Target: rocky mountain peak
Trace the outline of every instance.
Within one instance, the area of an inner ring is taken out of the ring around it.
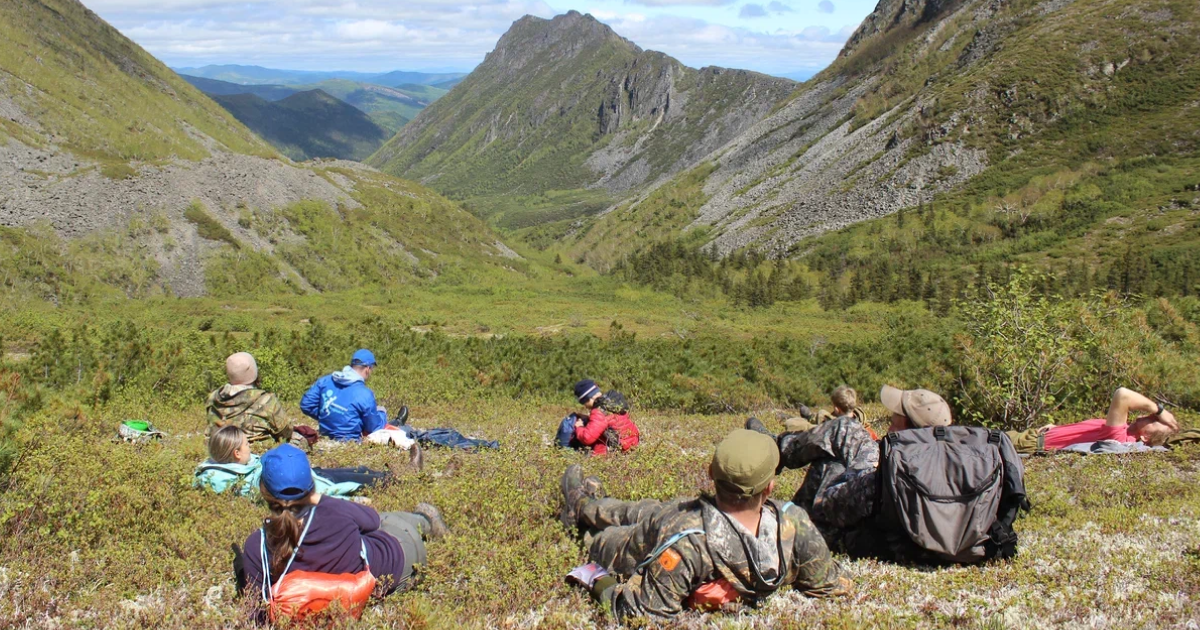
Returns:
[[[483,65],[523,66],[533,59],[549,57],[556,59],[572,58],[585,50],[593,50],[609,44],[636,54],[642,52],[639,47],[617,34],[613,30],[590,15],[572,11],[547,19],[527,15],[516,21],[497,43],[495,50],[487,55]]]
[[[878,35],[887,33],[898,27],[911,26],[934,20],[958,5],[962,4],[962,0],[880,0],[873,12],[866,17],[852,36],[848,39],[839,56],[846,57],[858,49],[866,41]]]

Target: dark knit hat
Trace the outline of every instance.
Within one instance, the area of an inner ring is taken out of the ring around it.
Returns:
[[[584,403],[596,394],[600,393],[600,389],[592,379],[584,379],[575,384],[574,389],[574,393],[577,399],[580,403]]]

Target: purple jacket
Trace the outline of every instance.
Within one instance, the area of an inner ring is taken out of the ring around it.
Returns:
[[[323,495],[315,509],[315,515],[289,572],[299,570],[337,574],[362,572],[361,545],[365,541],[371,572],[378,579],[385,580],[390,584],[389,593],[396,587],[403,571],[404,555],[399,542],[392,535],[380,530],[380,517],[377,511],[369,507],[333,497]],[[256,530],[247,538],[244,549],[244,564],[249,592],[260,593],[262,582],[261,537],[260,530]],[[305,523],[313,512],[309,511],[300,516]],[[272,583],[277,582],[280,576],[271,575]]]

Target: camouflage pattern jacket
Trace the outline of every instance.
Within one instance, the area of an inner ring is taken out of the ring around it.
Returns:
[[[231,424],[241,427],[247,434],[248,441],[254,443],[270,439],[280,442],[289,442],[293,436],[292,423],[285,415],[281,404],[274,394],[248,385],[234,385],[226,384],[209,395],[207,402],[208,425],[205,433],[206,438],[218,429]]]
[[[790,586],[810,596],[820,597],[842,594],[851,586],[832,557],[825,542],[804,511],[795,505],[770,501],[765,509],[773,511],[777,519],[775,536],[778,552],[768,559],[759,558],[757,563],[747,558],[748,544],[709,498],[678,500],[667,504],[652,518],[639,523],[609,569],[628,578],[599,596],[619,618],[644,616],[667,617],[679,614],[702,588],[724,579],[724,588],[732,587],[741,604],[752,606],[784,586]],[[764,573],[775,578],[764,579]]]

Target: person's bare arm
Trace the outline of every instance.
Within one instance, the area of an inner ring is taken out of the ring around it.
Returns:
[[[1147,397],[1130,389],[1121,387],[1114,392],[1106,418],[1106,426],[1126,426],[1129,422],[1129,416],[1131,412],[1143,412],[1147,414],[1157,414],[1159,407],[1158,403]]]

